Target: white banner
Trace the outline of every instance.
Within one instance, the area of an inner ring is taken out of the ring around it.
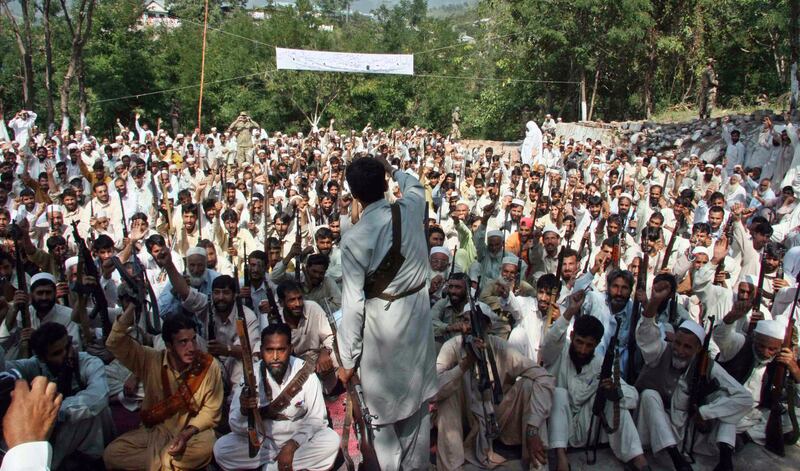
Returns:
[[[414,75],[414,56],[410,54],[378,54],[333,52],[295,49],[276,48],[276,64],[278,70],[299,70],[333,72]]]

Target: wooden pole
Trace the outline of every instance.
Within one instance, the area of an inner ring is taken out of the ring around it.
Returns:
[[[208,0],[205,0],[204,13],[204,20],[203,39],[202,46],[201,65],[200,86],[198,108],[197,128],[201,128],[202,106],[204,86],[204,75],[206,51],[208,22]]]

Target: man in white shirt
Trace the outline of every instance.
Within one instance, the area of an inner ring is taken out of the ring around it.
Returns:
[[[214,445],[214,455],[218,465],[224,470],[253,469],[277,470],[292,469],[318,470],[331,468],[338,452],[340,439],[337,433],[326,426],[326,411],[321,384],[314,372],[314,365],[292,356],[291,332],[287,324],[271,324],[262,331],[260,361],[253,363],[258,391],[254,395],[243,394],[243,387],[239,386],[235,389],[229,416],[231,432],[219,438]],[[263,430],[267,431],[256,454],[249,457],[248,446],[253,444],[248,439],[247,414],[259,410]]]

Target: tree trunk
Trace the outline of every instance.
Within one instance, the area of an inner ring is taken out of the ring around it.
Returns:
[[[647,63],[644,75],[643,92],[643,103],[646,119],[650,119],[653,113],[654,107],[654,103],[653,90],[657,68],[657,38],[658,34],[655,26],[648,31],[648,52]]]
[[[592,121],[593,114],[595,102],[597,94],[597,90],[599,85],[599,79],[601,70],[601,66],[599,63],[595,72],[594,82],[589,108],[588,117],[588,121]]]
[[[45,50],[45,69],[44,82],[46,93],[46,119],[48,134],[51,134],[54,129],[55,118],[54,99],[53,80],[52,39],[52,31],[50,22],[51,4],[51,0],[44,0],[42,13],[44,30]]]
[[[588,116],[587,115],[586,89],[586,76],[585,71],[582,67],[580,78],[580,96],[581,94],[580,103],[581,108],[580,113],[580,117],[581,121],[587,121]]]
[[[61,130],[62,134],[69,133],[70,119],[69,103],[70,99],[70,91],[73,80],[76,74],[78,58],[76,56],[74,50],[72,55],[60,89],[60,110],[62,119]]]
[[[97,0],[82,0],[77,9],[77,21],[74,25],[65,0],[61,0],[65,21],[72,38],[70,60],[60,91],[60,108],[62,116],[61,132],[68,133],[70,121],[69,104],[72,81],[77,77],[79,89],[79,109],[81,114],[79,126],[84,127],[87,107],[83,73],[83,52],[91,33],[94,8]]]
[[[791,0],[790,5],[790,28],[789,26],[791,62],[791,89],[790,110],[793,115],[797,110],[797,105],[799,97],[798,86],[799,77],[798,76],[798,64],[800,49],[798,34],[798,20],[800,16],[800,0]]]
[[[32,53],[31,20],[28,0],[19,0],[22,16],[22,26],[19,25],[15,16],[10,10],[7,0],[0,0],[2,3],[3,11],[14,33],[20,55],[21,62],[22,88],[24,107],[28,110],[33,110],[35,102],[35,92],[34,77]]]

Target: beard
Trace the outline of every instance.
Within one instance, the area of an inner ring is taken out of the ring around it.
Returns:
[[[32,301],[31,304],[37,312],[42,313],[46,313],[50,312],[56,303],[56,299],[49,299],[43,300]]]
[[[704,174],[703,176],[703,180],[707,183],[711,182],[712,178],[713,178],[713,174]]]
[[[684,360],[677,358],[673,356],[671,363],[672,368],[678,370],[684,370],[688,365],[690,360]]]
[[[198,277],[190,275],[189,280],[189,284],[194,288],[198,288],[201,286],[205,279],[206,278],[202,276]]]
[[[588,355],[584,356],[575,351],[573,346],[571,344],[569,347],[569,356],[575,367],[579,370],[591,362],[593,357],[592,355]]]
[[[753,343],[751,347],[753,349],[754,357],[756,361],[756,366],[763,366],[769,363],[774,359],[777,354],[771,357],[763,357],[758,351],[755,347],[755,343]]]
[[[225,313],[230,311],[232,307],[232,303],[230,303],[223,301],[214,301],[213,306],[214,304],[214,308],[217,313]]]
[[[288,361],[287,363],[273,364],[267,364],[267,368],[269,372],[272,376],[278,383],[282,383],[283,379],[288,368]]]

